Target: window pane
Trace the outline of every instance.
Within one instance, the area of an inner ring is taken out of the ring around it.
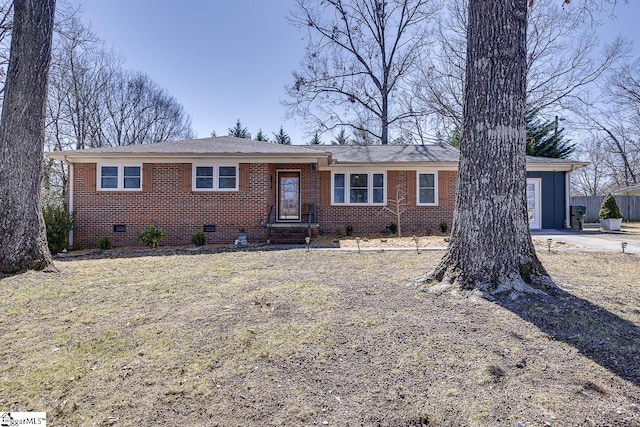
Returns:
[[[212,189],[213,187],[213,178],[200,177],[196,177],[196,188],[201,189]]]
[[[351,188],[367,188],[368,184],[368,174],[351,174],[350,177],[350,184]]]
[[[101,176],[104,177],[116,177],[117,179],[118,173],[118,167],[116,166],[104,166],[102,167],[101,168]]]
[[[125,166],[124,169],[124,177],[140,177],[140,170],[141,168],[137,166]]]
[[[355,189],[351,188],[350,193],[350,203],[368,203],[368,193],[367,189]]]
[[[234,177],[225,178],[220,176],[219,181],[219,188],[224,189],[235,189],[236,187],[236,178]]]
[[[384,201],[384,193],[383,189],[375,188],[373,191],[373,203],[383,203]]]
[[[427,203],[432,204],[430,203],[435,203],[435,193],[434,189],[422,189],[421,187],[420,192],[420,203]]]
[[[140,178],[138,177],[125,177],[124,180],[124,188],[127,189],[137,189],[141,188],[140,185]]]
[[[435,175],[433,174],[420,174],[419,177],[419,186],[422,188],[434,188],[435,186]]]
[[[116,189],[117,187],[117,177],[108,177],[102,176],[101,181],[101,188],[106,189]]]
[[[213,177],[213,167],[196,167],[196,177]]]
[[[345,184],[345,178],[344,174],[335,174],[334,177],[334,187],[337,188],[344,188]]]
[[[232,167],[219,167],[219,176],[222,177],[235,177],[236,175],[236,167],[230,166]]]
[[[376,187],[380,188],[384,187],[384,175],[382,174],[373,174],[373,186]]]
[[[344,203],[344,188],[334,188],[334,203]]]

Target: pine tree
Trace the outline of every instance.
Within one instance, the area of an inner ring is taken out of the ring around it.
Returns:
[[[269,138],[265,135],[261,129],[260,128],[255,137],[256,142],[257,141],[270,142]]]
[[[528,111],[525,117],[526,124],[527,138],[526,154],[531,156],[566,159],[575,149],[575,144],[570,144],[570,140],[565,140],[564,133],[564,128],[558,129],[558,120],[557,115],[555,120],[548,120],[543,122],[538,116],[540,111],[538,110]]]
[[[274,138],[275,138],[274,142],[278,144],[288,145],[292,144],[290,136],[285,132],[284,131],[282,125],[278,133],[274,133]]]
[[[231,128],[228,129],[228,136],[231,136],[240,138],[251,139],[251,134],[246,127],[242,127],[242,125],[239,119],[238,119],[236,123],[235,127]]]
[[[348,145],[349,141],[346,135],[346,131],[343,127],[338,134],[332,142],[332,145]]]
[[[322,145],[323,143],[320,138],[319,133],[317,130],[314,135],[310,141],[309,141],[308,145]]]

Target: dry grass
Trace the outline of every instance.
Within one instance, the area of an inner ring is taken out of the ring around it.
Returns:
[[[4,304],[0,320],[0,410],[46,411],[51,425],[258,425],[371,425],[400,426],[439,425],[603,425],[640,425],[640,289],[637,282],[638,256],[568,252],[540,252],[543,262],[567,293],[550,300],[525,298],[515,303],[490,301],[466,294],[435,296],[415,291],[410,279],[435,266],[443,252],[364,253],[296,250],[58,261],[59,273],[28,273],[0,279],[0,299]]]

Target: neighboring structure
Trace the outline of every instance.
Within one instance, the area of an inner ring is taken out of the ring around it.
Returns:
[[[620,189],[618,192],[622,194],[629,195],[633,195],[640,196],[640,184],[636,184]]]
[[[94,248],[101,237],[107,236],[114,246],[138,245],[137,235],[152,223],[166,230],[165,245],[189,245],[193,233],[204,230],[208,243],[233,243],[242,229],[250,242],[302,242],[307,235],[344,233],[348,223],[356,234],[381,232],[395,220],[383,207],[399,190],[407,197],[402,226],[404,233],[435,232],[442,221],[451,225],[455,200],[456,179],[459,151],[448,145],[314,146],[281,145],[231,137],[220,137],[193,140],[48,153],[48,157],[65,161],[69,166],[69,209],[77,211],[77,220],[72,239],[74,248]],[[569,172],[585,164],[565,160],[527,157],[527,187],[531,228],[557,229],[569,224]]]

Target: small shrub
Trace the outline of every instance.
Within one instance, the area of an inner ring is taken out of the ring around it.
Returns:
[[[388,225],[387,228],[392,234],[396,234],[397,232],[397,224],[394,222],[393,222]]]
[[[599,218],[604,219],[617,219],[623,217],[622,213],[614,197],[609,193],[603,201],[601,207],[599,211]]]
[[[353,232],[353,227],[349,222],[345,227],[345,231],[347,236],[351,236]]]
[[[98,248],[102,250],[106,250],[111,249],[112,246],[109,238],[105,236],[103,237],[101,237],[98,241]]]
[[[191,239],[192,243],[196,246],[201,246],[205,245],[206,240],[204,232],[200,231],[195,233],[191,236]]]
[[[440,229],[442,233],[446,233],[448,229],[448,225],[446,221],[442,220],[439,225]]]
[[[69,212],[64,205],[58,204],[44,205],[43,212],[43,217],[45,222],[47,239],[49,250],[53,256],[54,255],[64,250],[69,249],[69,234],[75,224],[76,215],[75,212]]]
[[[159,228],[154,225],[151,225],[145,230],[141,232],[138,236],[138,240],[143,243],[153,248],[157,248],[165,236],[165,232],[163,229]]]

